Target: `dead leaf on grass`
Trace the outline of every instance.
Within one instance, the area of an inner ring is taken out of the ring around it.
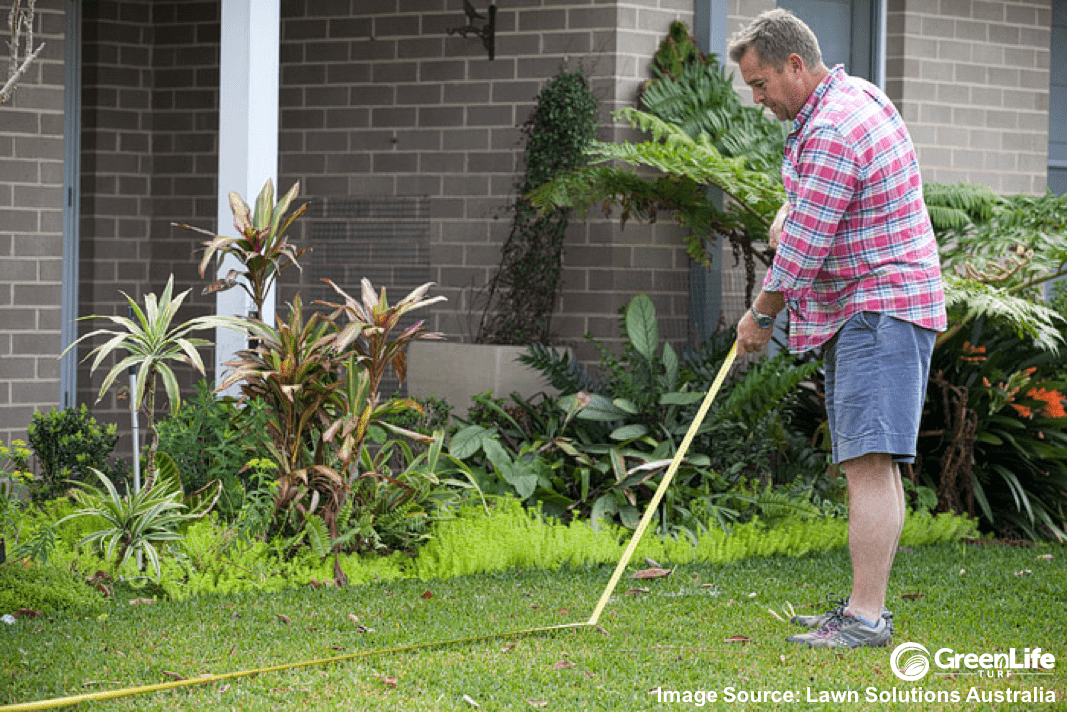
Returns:
[[[220,687],[220,688],[218,692],[222,694],[226,692],[230,689],[230,684],[225,684]]]
[[[380,676],[381,681],[386,685],[391,688],[396,688],[398,685],[398,678],[395,676]]]
[[[167,677],[175,681],[184,681],[188,679],[179,673],[165,670],[161,672]]]
[[[284,614],[277,613],[276,616],[282,623],[287,624],[291,624],[291,619]]]
[[[904,594],[900,597],[904,600],[910,600],[914,601],[920,599],[925,595],[922,593],[907,593],[909,594]]]
[[[637,570],[630,578],[639,579],[652,579],[663,578],[670,575],[673,569],[655,568]]]
[[[661,564],[650,558],[646,557],[645,556],[644,560],[648,565],[649,567],[654,568],[662,568]]]
[[[531,705],[538,708],[545,708],[548,704],[548,700],[542,700],[530,699],[526,698],[525,700]]]
[[[43,615],[43,611],[41,610],[25,608],[20,608],[15,610],[13,614],[15,618],[39,618]]]
[[[499,650],[504,653],[509,651],[516,647],[517,643],[511,643],[504,646]]]
[[[1045,555],[1040,555],[1036,557],[1036,560],[1043,560],[1052,561],[1055,557],[1051,554],[1043,554]]]
[[[644,588],[631,588],[625,592],[625,595],[629,595],[631,596],[636,595],[640,595],[649,594],[651,590]]]
[[[461,698],[463,701],[476,708],[480,707],[478,703],[472,698],[466,694],[463,694]]]
[[[558,609],[557,614],[561,616],[569,613],[570,609],[565,607],[561,607],[563,608]]]
[[[427,600],[432,598],[434,594],[429,590],[427,590],[422,594],[421,594],[420,598]]]
[[[1025,570],[1018,571],[1014,573],[1015,578],[1016,577],[1021,577],[1025,575],[1031,575],[1032,571],[1029,569],[1023,569]]]
[[[576,664],[572,663],[567,659],[563,659],[555,663],[550,667],[555,670],[571,668],[575,667]]]
[[[129,600],[129,604],[132,605],[146,604],[148,605],[155,604],[157,600],[150,598],[146,598],[141,597]]]
[[[750,637],[738,634],[738,635],[731,636],[723,639],[724,643],[746,643],[752,640]]]

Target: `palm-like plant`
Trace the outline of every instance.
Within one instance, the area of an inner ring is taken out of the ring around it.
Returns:
[[[91,373],[95,372],[109,354],[118,350],[126,353],[105,376],[97,397],[98,402],[122,373],[132,367],[136,367],[136,379],[131,402],[136,409],[145,412],[152,436],[146,463],[147,487],[151,487],[155,477],[154,460],[159,438],[155,424],[155,404],[158,378],[162,381],[170,407],[175,410],[181,402],[178,382],[169,362],[175,361],[188,364],[204,376],[205,368],[197,348],[211,343],[206,340],[190,336],[194,332],[211,328],[217,324],[217,317],[197,318],[172,326],[182,304],[190,290],[173,297],[174,276],[170,276],[159,300],[153,292],[144,296],[144,310],[128,295],[121,292],[130,306],[132,317],[95,315],[79,318],[83,320],[107,319],[120,329],[102,328],[81,336],[63,351],[64,355],[81,342],[96,336],[110,337],[105,343],[92,349],[85,359],[93,358]]]
[[[414,339],[439,337],[426,332],[421,322],[392,336],[405,314],[445,298],[424,298],[430,285],[419,286],[398,304],[389,305],[384,292],[377,294],[367,280],[362,281],[362,298],[357,300],[329,281],[344,300],[341,304],[319,302],[335,310],[328,318],[315,312],[305,320],[300,295],[295,297],[288,320],[277,319],[278,329],[256,319],[232,317],[220,321],[247,333],[254,341],[253,348],[239,351],[236,359],[227,363],[233,370],[218,387],[219,391],[241,382],[244,396],[261,398],[269,409],[268,428],[272,443],[269,448],[281,472],[275,507],[277,517],[295,508],[301,517],[320,514],[332,540],[338,539],[337,517],[351,488],[350,467],[357,460],[370,425],[378,425],[416,439],[427,438],[389,425],[383,420],[387,415],[421,407],[407,398],[380,402],[378,386],[388,366],[403,380],[405,376],[405,346]],[[336,560],[336,578],[341,584],[347,580]],[[341,316],[347,320],[340,330],[336,322]]]
[[[80,516],[94,516],[108,523],[105,528],[89,533],[79,541],[79,546],[95,543],[116,568],[138,551],[143,552],[160,580],[160,571],[158,546],[183,541],[178,529],[180,524],[198,516],[186,512],[182,489],[170,479],[164,479],[152,486],[147,485],[139,491],[122,496],[106,475],[96,469],[92,469],[105,489],[74,481],[79,490],[74,493],[74,499],[79,508],[58,523]]]
[[[280,272],[291,265],[301,267],[296,260],[309,249],[299,248],[287,241],[285,234],[291,223],[307,211],[307,202],[288,215],[284,216],[298,193],[299,184],[295,183],[278,202],[273,204],[275,195],[272,181],[268,179],[251,209],[236,191],[228,194],[238,237],[221,236],[212,231],[198,228],[182,223],[174,225],[213,237],[203,243],[205,248],[199,267],[200,276],[204,277],[206,269],[214,258],[219,265],[226,256],[231,256],[243,266],[244,270],[231,269],[226,277],[214,281],[205,290],[206,294],[230,289],[239,283],[256,305],[259,319],[264,320],[264,308],[268,295]],[[237,280],[244,277],[244,283]]]

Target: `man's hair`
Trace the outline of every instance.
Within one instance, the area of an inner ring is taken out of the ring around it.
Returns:
[[[791,54],[799,55],[808,69],[815,69],[822,64],[821,50],[815,35],[807,25],[790,11],[780,8],[765,12],[754,18],[748,26],[741,29],[730,38],[729,56],[733,61],[738,63],[749,47],[753,47],[761,64],[767,66],[781,67]]]

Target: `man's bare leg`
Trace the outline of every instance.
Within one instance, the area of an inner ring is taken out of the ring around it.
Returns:
[[[849,547],[853,570],[853,586],[847,611],[851,614],[874,622],[878,621],[884,604],[889,575],[896,552],[904,519],[904,497],[899,475],[889,454],[868,454],[842,463],[848,481],[849,499]]]

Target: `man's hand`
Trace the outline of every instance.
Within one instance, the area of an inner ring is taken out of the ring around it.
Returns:
[[[784,223],[791,208],[789,203],[785,202],[780,208],[769,230],[769,246],[773,249],[777,249],[783,229]]]
[[[759,351],[770,341],[775,327],[764,329],[759,327],[750,311],[746,311],[737,326],[738,355]]]

